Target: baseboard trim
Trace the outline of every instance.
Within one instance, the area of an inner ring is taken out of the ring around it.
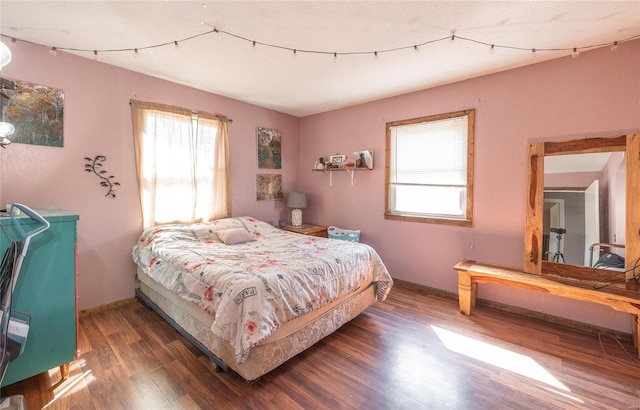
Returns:
[[[117,301],[102,305],[82,310],[78,312],[78,316],[81,317],[89,315],[95,313],[101,312],[115,308],[121,306],[133,303],[136,303],[137,299],[134,297],[128,298],[123,300]]]
[[[476,306],[482,306],[539,320],[591,334],[597,335],[600,334],[616,338],[622,340],[632,342],[633,338],[632,334],[602,327],[556,316],[542,313],[523,308],[505,304],[486,299],[476,298]],[[456,293],[394,278],[394,283],[403,286],[417,289],[438,296],[458,301],[458,294]],[[130,298],[83,310],[78,312],[78,316],[80,317],[115,308],[127,304],[136,303],[137,299],[133,297]]]
[[[590,324],[530,310],[485,299],[476,298],[476,306],[482,306],[531,318],[587,333],[596,335],[600,334],[612,337],[629,342],[633,342],[633,334],[602,327]],[[403,286],[419,289],[425,292],[446,298],[458,300],[458,293],[451,292],[394,278],[394,282]]]

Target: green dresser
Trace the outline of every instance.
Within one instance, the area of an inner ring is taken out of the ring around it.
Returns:
[[[2,383],[5,386],[57,367],[66,365],[75,359],[77,350],[77,294],[76,287],[77,265],[77,227],[78,215],[59,209],[34,209],[50,223],[50,228],[31,239],[13,295],[12,308],[30,315],[31,319],[28,336],[23,353],[9,365]],[[17,218],[26,232],[33,230],[37,224],[28,217],[23,215]],[[5,214],[0,214],[0,222],[18,239],[12,220]],[[0,229],[0,255],[4,255],[10,241],[4,230]]]

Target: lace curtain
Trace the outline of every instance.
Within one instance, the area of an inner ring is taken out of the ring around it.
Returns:
[[[196,112],[180,107],[131,100],[136,162],[142,215],[144,228],[167,223],[190,223],[206,221],[231,216],[229,165],[228,132],[228,121],[227,117],[200,112]]]

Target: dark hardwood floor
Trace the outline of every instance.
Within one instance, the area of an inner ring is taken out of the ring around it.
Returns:
[[[640,409],[640,363],[625,354],[623,348],[631,353],[635,350],[629,340],[618,343],[610,337],[602,338],[603,353],[598,336],[525,317],[480,306],[468,317],[458,313],[457,301],[431,294],[422,289],[400,283],[395,285],[387,301],[375,305],[336,332],[254,383],[247,383],[233,372],[217,373],[204,356],[157,315],[138,301],[81,317],[79,333],[79,359],[72,363],[69,378],[61,382],[58,368],[2,389],[2,395],[25,394],[28,409],[295,409],[548,409],[553,408]]]

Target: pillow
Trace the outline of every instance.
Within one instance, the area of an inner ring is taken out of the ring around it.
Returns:
[[[201,241],[212,241],[219,242],[220,240],[215,231],[244,227],[238,218],[225,218],[222,219],[206,222],[192,224],[190,228],[194,236]]]
[[[212,227],[199,227],[199,229],[193,229],[192,231],[196,238],[201,241],[212,240],[217,242],[219,239],[215,231]]]
[[[235,228],[233,229],[220,230],[216,232],[219,239],[227,245],[243,243],[250,241],[255,241],[256,239],[252,237],[250,233],[246,229],[242,228]]]

